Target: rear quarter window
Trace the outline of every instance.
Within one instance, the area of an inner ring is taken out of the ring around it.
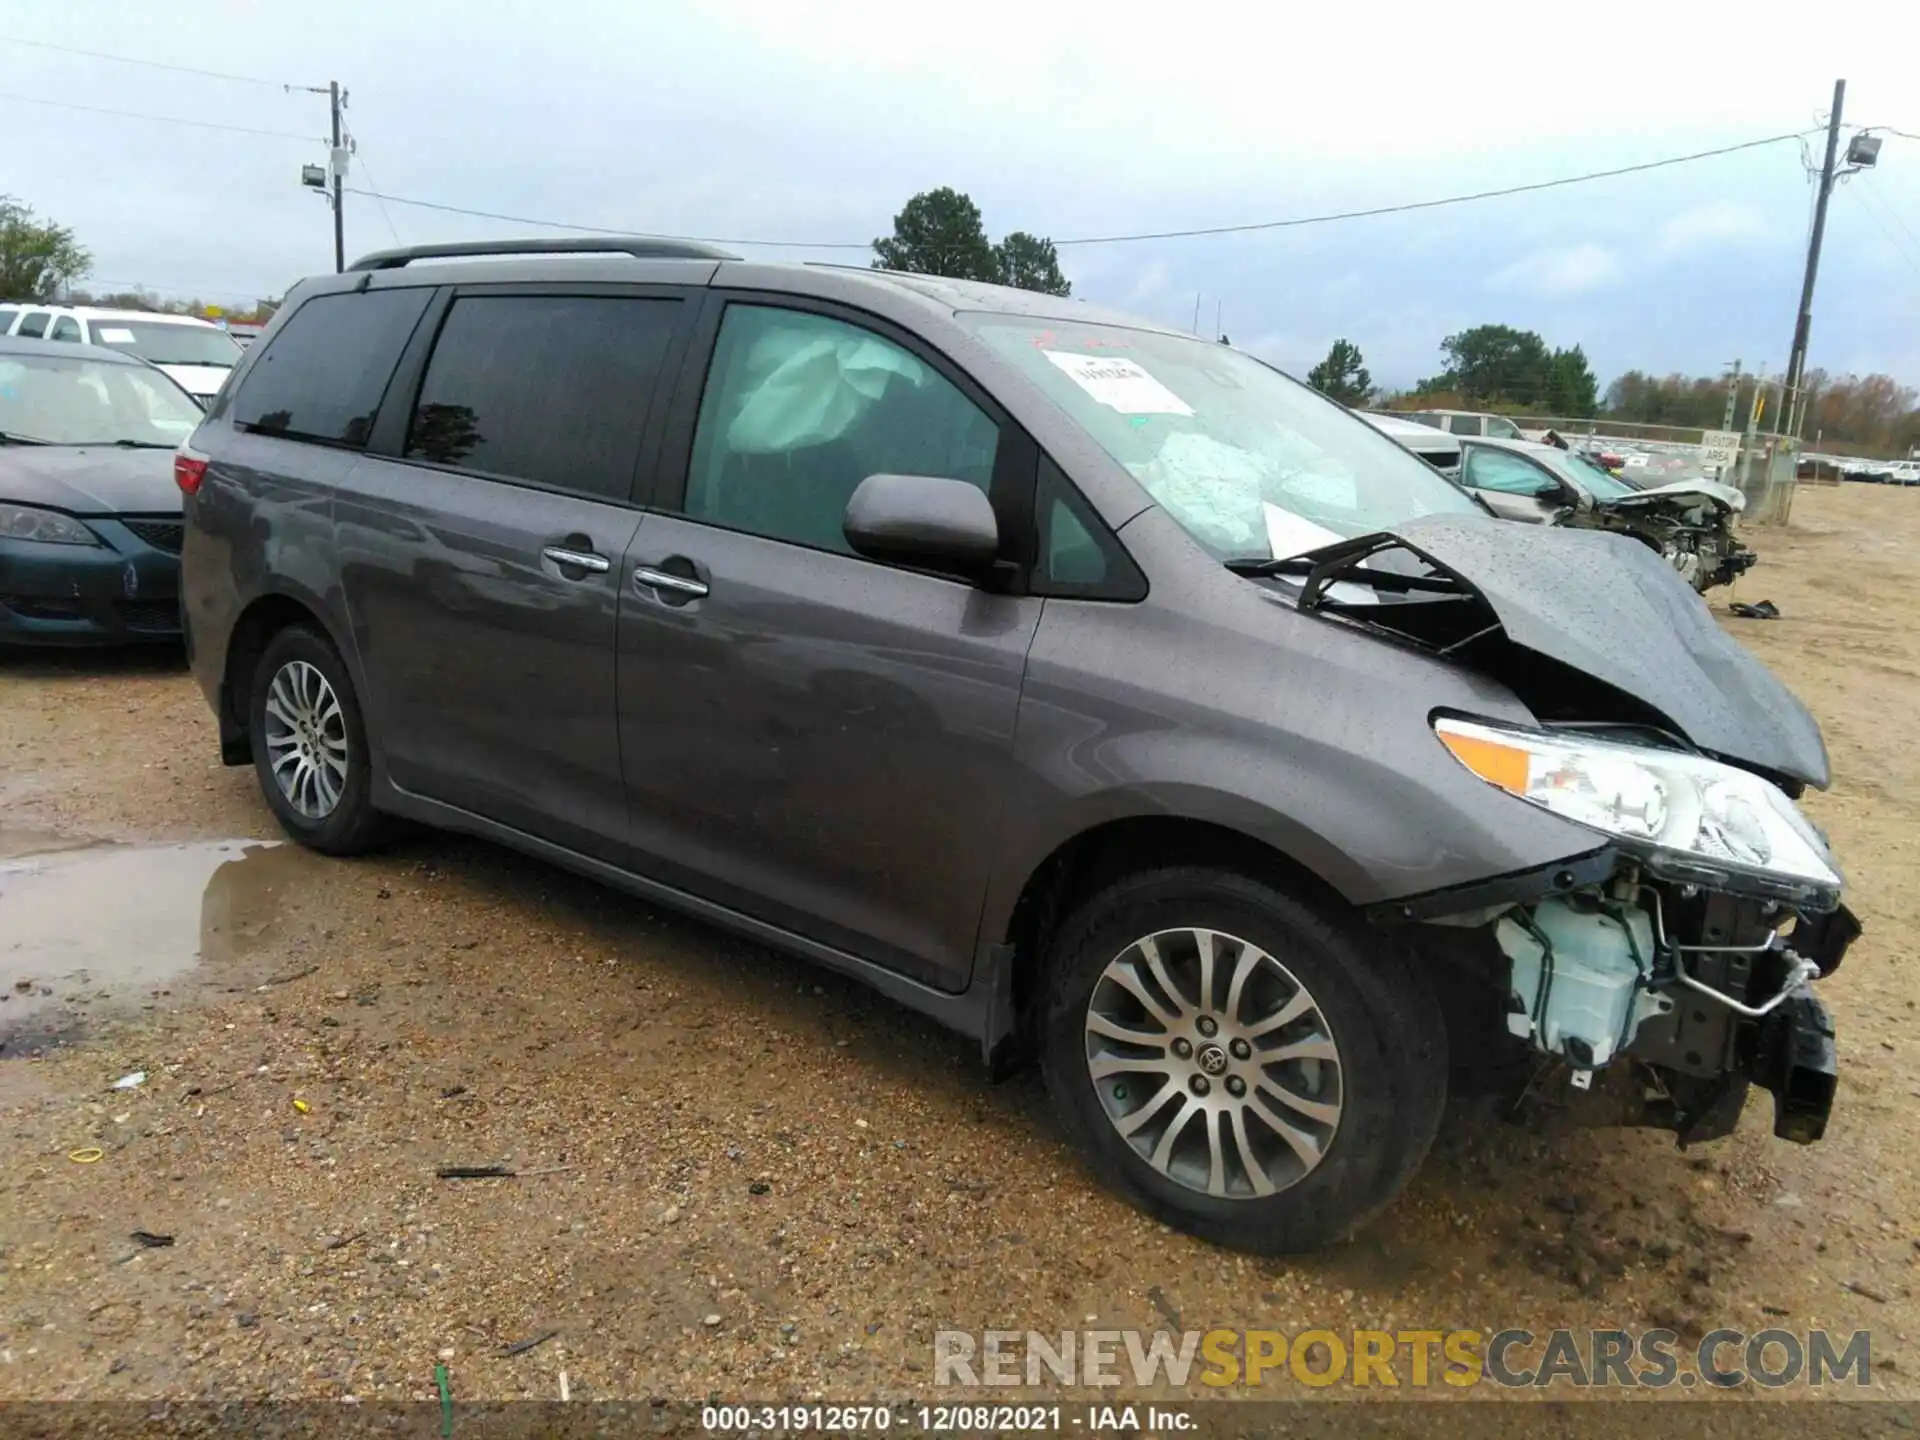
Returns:
[[[316,296],[305,302],[285,324],[243,378],[228,413],[237,426],[259,433],[357,448],[366,443],[383,394],[406,343],[433,293],[423,287]]]
[[[682,309],[678,298],[475,295],[457,297],[441,328],[410,420],[406,457],[603,499],[625,500],[630,494],[642,431]]]

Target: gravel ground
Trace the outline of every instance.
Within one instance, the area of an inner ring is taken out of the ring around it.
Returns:
[[[1835,1120],[1821,1146],[1776,1143],[1763,1096],[1733,1139],[1682,1155],[1664,1135],[1453,1116],[1407,1197],[1360,1239],[1320,1258],[1272,1263],[1221,1252],[1167,1231],[1093,1187],[1055,1127],[1032,1077],[988,1086],[970,1045],[844,981],[487,845],[425,834],[378,858],[338,863],[281,845],[249,771],[221,768],[204,703],[175,656],[0,658],[0,1399],[431,1398],[438,1363],[468,1399],[553,1398],[563,1369],[574,1397],[927,1397],[935,1329],[1626,1327],[1872,1330],[1877,1393],[1920,1398],[1915,1272],[1920,1263],[1920,1098],[1911,925],[1916,913],[1920,599],[1908,584],[1920,538],[1920,494],[1850,485],[1801,495],[1791,527],[1755,532],[1764,559],[1737,598],[1775,600],[1784,619],[1725,622],[1796,687],[1826,726],[1837,785],[1809,803],[1846,863],[1867,934],[1823,992],[1838,1015],[1843,1073]],[[438,1179],[437,1167],[507,1164],[519,1178]]]

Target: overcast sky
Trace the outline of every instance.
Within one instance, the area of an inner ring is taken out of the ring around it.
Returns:
[[[345,83],[360,152],[349,184],[393,195],[520,216],[732,240],[867,242],[913,191],[949,184],[973,195],[993,236],[1019,228],[1060,239],[1270,220],[1408,202],[1616,167],[1815,127],[1844,75],[1849,123],[1920,131],[1920,28],[1909,0],[1869,0],[1764,24],[1760,14],[1685,0],[1591,6],[1391,4],[1296,6],[987,0],[941,7],[847,0],[335,0],[322,7],[264,6],[239,0],[66,0],[5,8],[0,35],[302,84]],[[1586,349],[1603,384],[1628,367],[1716,374],[1731,359],[1780,369],[1791,337],[1812,194],[1798,145],[1790,142],[1648,173],[1423,212],[1229,236],[1062,246],[1074,293],[1172,323],[1212,325],[1299,374],[1340,335],[1359,343],[1378,383],[1405,384],[1437,368],[1440,338],[1477,322],[1507,322]],[[95,287],[134,285],[211,300],[273,294],[333,261],[325,203],[297,183],[300,164],[324,159],[325,98],[3,44],[4,190],[77,230],[95,256]],[[1883,370],[1920,385],[1920,142],[1887,136],[1879,167],[1836,191],[1816,307],[1811,363],[1836,372]],[[347,196],[348,255],[392,244],[554,232]],[[315,137],[312,143],[50,108],[19,96]],[[758,257],[866,261],[861,251],[740,248]]]

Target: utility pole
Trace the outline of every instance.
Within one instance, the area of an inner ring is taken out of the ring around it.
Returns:
[[[1742,372],[1742,362],[1737,359],[1732,363],[1727,396],[1723,417],[1722,432],[1733,432]]]
[[[347,102],[347,93],[336,80],[325,86],[286,86],[288,91],[325,95],[329,98],[331,122],[330,148],[327,166],[306,165],[302,167],[302,184],[321,193],[332,209],[336,274],[344,271],[344,225],[343,206],[344,180],[353,142],[346,132],[343,115]]]
[[[342,93],[338,81],[329,84],[331,120],[331,193],[336,273],[344,272],[343,172],[342,125]],[[1828,160],[1829,182],[1832,165],[1833,139],[1830,135]],[[1822,204],[1824,214],[1824,194]],[[1809,277],[1809,297],[1811,284]]]
[[[1785,379],[1785,402],[1791,414],[1802,385],[1810,330],[1812,305],[1829,202],[1835,182],[1836,164],[1846,82],[1842,79],[1835,82],[1824,157],[1807,255],[1802,292]]]

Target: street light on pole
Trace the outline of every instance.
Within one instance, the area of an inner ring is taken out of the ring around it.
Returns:
[[[336,273],[344,271],[344,224],[343,207],[344,183],[354,143],[345,129],[343,115],[347,102],[347,92],[335,81],[326,86],[286,87],[329,96],[331,126],[330,147],[327,166],[307,165],[302,167],[301,181],[303,185],[320,191],[328,199],[332,213]]]
[[[1881,143],[1880,137],[1863,131],[1851,137],[1844,156],[1846,169],[1837,168],[1840,162],[1839,142],[1846,83],[1844,79],[1835,81],[1824,156],[1803,278],[1803,286],[1784,384],[1783,400],[1788,410],[1784,432],[1789,440],[1797,440],[1803,427],[1806,408],[1804,378],[1815,288],[1829,203],[1836,181],[1876,165]]]

